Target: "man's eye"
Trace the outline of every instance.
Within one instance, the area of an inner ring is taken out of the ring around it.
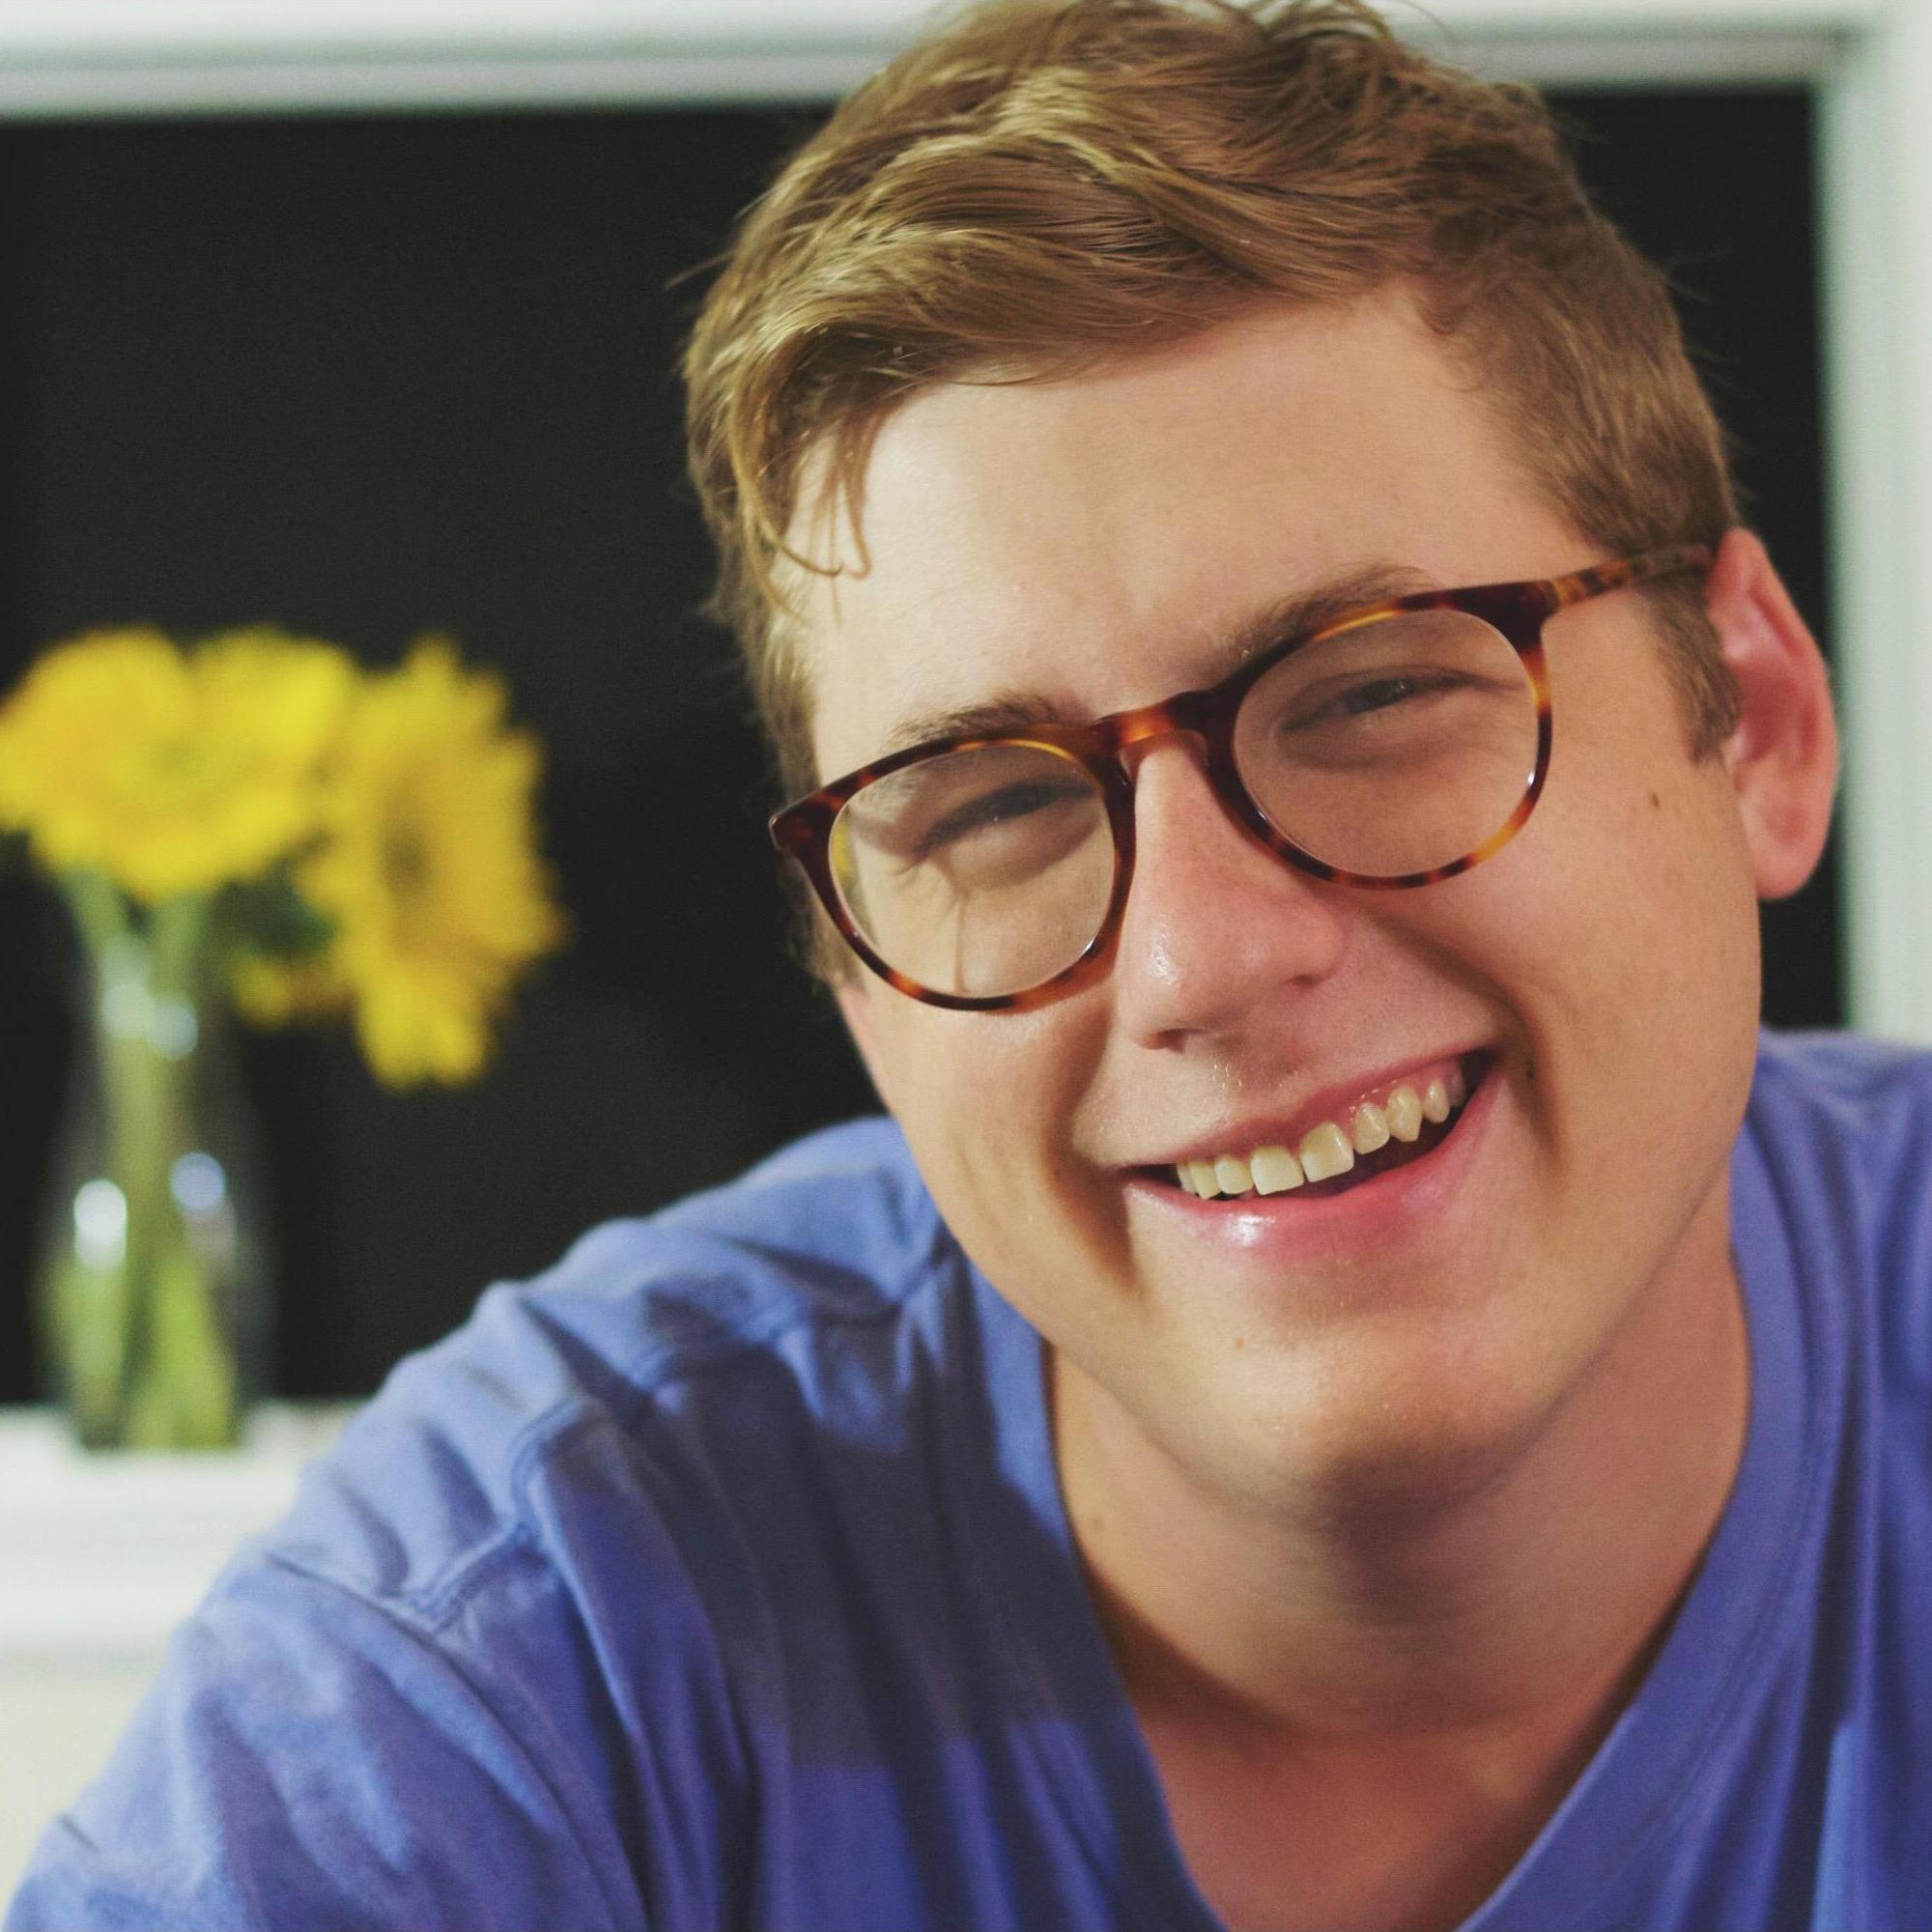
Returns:
[[[1283,721],[1284,728],[1292,730],[1313,728],[1382,713],[1456,688],[1464,680],[1439,672],[1422,673],[1391,673],[1360,680],[1296,705]]]
[[[1388,708],[1417,695],[1425,689],[1421,681],[1407,677],[1388,677],[1363,683],[1353,687],[1342,696],[1340,707],[1350,715],[1359,715]]]
[[[1080,784],[1038,780],[1002,786],[954,806],[928,827],[916,842],[915,855],[921,859],[933,857],[975,834],[1009,824],[1085,796],[1086,788]]]

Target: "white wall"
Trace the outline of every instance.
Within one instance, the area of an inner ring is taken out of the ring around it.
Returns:
[[[1925,613],[1932,612],[1932,0],[1381,0],[1404,30],[1449,41],[1476,65],[1528,79],[1655,84],[1806,79],[1820,88],[1833,560],[1846,757],[1844,884],[1849,1001],[1856,1025],[1930,1042],[1932,1036],[1932,677]],[[454,106],[812,96],[842,89],[903,40],[925,10],[903,0],[7,0],[0,12],[0,115]]]

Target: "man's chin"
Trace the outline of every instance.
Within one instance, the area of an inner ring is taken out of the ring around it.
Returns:
[[[1334,1336],[1290,1348],[1244,1346],[1200,1385],[1168,1433],[1173,1453],[1192,1465],[1192,1484],[1273,1518],[1333,1526],[1351,1520],[1387,1531],[1399,1519],[1431,1516],[1474,1500],[1501,1480],[1539,1436],[1551,1407],[1548,1391],[1538,1391],[1524,1363],[1481,1357],[1444,1334],[1441,1319],[1401,1325],[1429,1332],[1353,1337],[1342,1348]]]

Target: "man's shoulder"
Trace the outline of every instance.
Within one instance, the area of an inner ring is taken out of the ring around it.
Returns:
[[[1734,1237],[1753,1256],[1774,1245],[1789,1262],[1813,1306],[1813,1326],[1849,1321],[1871,1335],[1874,1358],[1887,1378],[1932,1388],[1932,1050],[1848,1033],[1765,1033],[1739,1154],[1749,1181],[1737,1208],[1747,1225],[1734,1225]]]
[[[544,1274],[489,1288],[463,1328],[401,1364],[305,1483],[297,1509],[268,1540],[274,1554],[411,1615],[441,1622],[473,1583],[514,1553],[555,1561],[559,1487],[579,1499],[622,1492],[625,1534],[650,1535],[640,1505],[668,1467],[668,1485],[733,1485],[732,1458],[753,1456],[754,1438],[847,1430],[893,1407],[906,1323],[944,1330],[946,1298],[964,1284],[964,1264],[892,1122],[871,1119],[825,1130],[783,1150],[735,1180],[647,1216],[596,1227]]]
[[[582,1237],[554,1268],[531,1281],[490,1291],[478,1314],[497,1296],[547,1323],[563,1322],[589,1347],[574,1358],[574,1373],[605,1383],[619,1402],[777,1346],[789,1331],[895,1321],[913,1299],[951,1270],[958,1256],[894,1122],[873,1117],[821,1130],[781,1151],[724,1185],[689,1197],[650,1216],[610,1222]]]
[[[1932,1092],[1932,1048],[1866,1034],[1835,1029],[1782,1029],[1767,1027],[1759,1032],[1759,1071],[1770,1070],[1777,1077],[1822,1094],[1853,1097],[1889,1091]]]
[[[1830,1206],[1868,1223],[1923,1193],[1932,1166],[1932,1050],[1847,1032],[1777,1032],[1762,1031],[1743,1137],[1776,1194],[1817,1209]]]
[[[1819,1154],[1837,1148],[1850,1157],[1866,1156],[1887,1149],[1922,1157],[1932,1149],[1932,1049],[1843,1031],[1763,1031],[1761,1035],[1746,1131],[1762,1141],[1803,1141]]]

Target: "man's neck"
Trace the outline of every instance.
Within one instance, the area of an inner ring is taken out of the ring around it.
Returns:
[[[1721,1513],[1741,1458],[1748,1402],[1748,1343],[1722,1219],[1705,1261],[1641,1305],[1601,1358],[1527,1440],[1505,1446],[1481,1479],[1404,1506],[1398,1492],[1352,1511],[1285,1490],[1279,1510],[1218,1506],[1100,1390],[1056,1358],[1053,1384],[1057,1445],[1070,1520],[1122,1675],[1160,1770],[1183,1847],[1207,1894],[1231,1918],[1260,1873],[1239,1843],[1213,1847],[1250,1799],[1280,1818],[1282,1803],[1366,1806],[1375,1820],[1363,1862],[1381,1871],[1406,1862],[1418,1887],[1365,1898],[1342,1875],[1321,1908],[1333,1925],[1452,1924],[1508,1872],[1641,1681]],[[1461,1846],[1431,1889],[1431,1837],[1440,1860]],[[1295,1869],[1312,1879],[1305,1843]]]

